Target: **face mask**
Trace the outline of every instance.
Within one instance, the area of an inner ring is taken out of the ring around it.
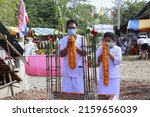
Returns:
[[[74,29],[67,29],[68,34],[71,35],[76,35],[76,28]]]
[[[114,45],[113,41],[112,41],[108,43],[108,47],[111,48],[115,47],[114,46]]]

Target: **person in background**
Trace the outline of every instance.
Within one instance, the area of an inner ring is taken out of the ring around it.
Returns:
[[[84,45],[85,42],[84,38],[81,36],[77,34],[77,29],[78,25],[76,21],[74,20],[68,20],[66,26],[68,35],[63,37],[64,38],[60,39],[60,56],[64,58],[63,71],[62,87],[62,91],[65,92],[73,92],[84,93],[84,89],[83,72],[83,68],[84,66],[82,62],[82,57],[85,57],[86,55],[86,49]],[[84,43],[82,43],[83,41]]]
[[[28,39],[28,43],[24,45],[26,46],[24,47],[25,51],[24,55],[26,56],[28,56],[32,55],[33,56],[38,54],[36,54],[37,50],[37,47],[35,43],[33,43],[33,38],[31,37],[26,38]]]
[[[107,54],[108,55],[103,55],[103,51],[106,51],[104,50],[103,49],[104,44],[97,49],[96,54],[96,59],[97,63],[99,66],[99,94],[114,94],[117,100],[118,98],[119,100],[120,90],[120,64],[122,61],[122,57],[121,48],[114,43],[114,34],[110,32],[106,32],[104,35],[104,39],[103,44],[104,42],[108,44],[108,49],[107,47],[108,51]],[[104,65],[105,64],[107,63],[108,65],[108,68],[105,68],[109,71],[107,72],[108,74],[108,79],[107,86],[104,82],[104,75],[105,73],[104,68],[105,70]],[[107,62],[102,59],[105,56],[107,56],[108,57]],[[104,63],[105,61],[106,63]]]
[[[146,38],[140,37],[139,38],[137,41],[137,45],[138,44],[141,51],[141,60],[145,59],[146,61],[148,58],[148,43]]]

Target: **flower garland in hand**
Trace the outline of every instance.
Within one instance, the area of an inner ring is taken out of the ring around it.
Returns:
[[[74,36],[70,36],[68,42],[69,40],[68,50],[69,48],[68,59],[69,65],[71,69],[75,69],[76,67],[76,47],[75,42],[76,40]]]
[[[107,42],[103,42],[103,46],[102,49],[103,47],[102,58],[103,67],[104,77],[104,85],[107,86],[109,85],[109,70],[108,57],[108,46]]]

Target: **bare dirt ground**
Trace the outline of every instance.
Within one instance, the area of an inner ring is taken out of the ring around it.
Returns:
[[[145,61],[135,60],[135,58],[131,58],[131,60],[129,61],[123,61],[121,65],[121,86],[120,99],[123,100],[150,100],[150,61]],[[16,93],[15,98],[10,97],[12,96],[1,98],[0,99],[3,100],[14,100],[12,99],[19,100],[43,100],[48,99],[48,96],[46,95],[45,82],[46,82],[44,78],[42,78],[30,77],[28,82],[30,83],[29,90],[24,90],[20,92]],[[35,82],[35,79],[39,79],[37,80]]]
[[[120,99],[123,100],[150,100],[150,82],[148,81],[143,80],[141,81],[136,80],[128,81],[122,80],[121,83],[121,90]]]
[[[146,80],[141,81],[133,80],[129,81],[123,80],[121,82],[121,89],[120,100],[150,100],[150,82],[144,81]],[[5,100],[47,100],[48,98],[48,96],[46,94],[46,89],[40,88],[42,89],[33,88],[35,89],[31,89],[27,91],[23,91],[18,93],[17,92],[14,99],[12,96],[11,96],[3,98],[0,99]]]
[[[150,100],[150,61],[144,61],[136,60],[135,62],[133,58],[132,60],[134,61],[123,61],[121,65],[121,88],[120,99],[125,100]]]

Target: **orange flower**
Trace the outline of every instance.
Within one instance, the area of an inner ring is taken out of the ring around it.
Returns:
[[[103,65],[104,79],[104,85],[107,86],[109,85],[109,69],[108,56],[108,46],[107,42],[104,42],[103,45],[102,59]]]
[[[76,67],[76,50],[75,41],[75,37],[74,36],[70,36],[69,39],[69,52],[68,59],[70,60],[68,60],[70,68],[73,69],[77,68]]]

